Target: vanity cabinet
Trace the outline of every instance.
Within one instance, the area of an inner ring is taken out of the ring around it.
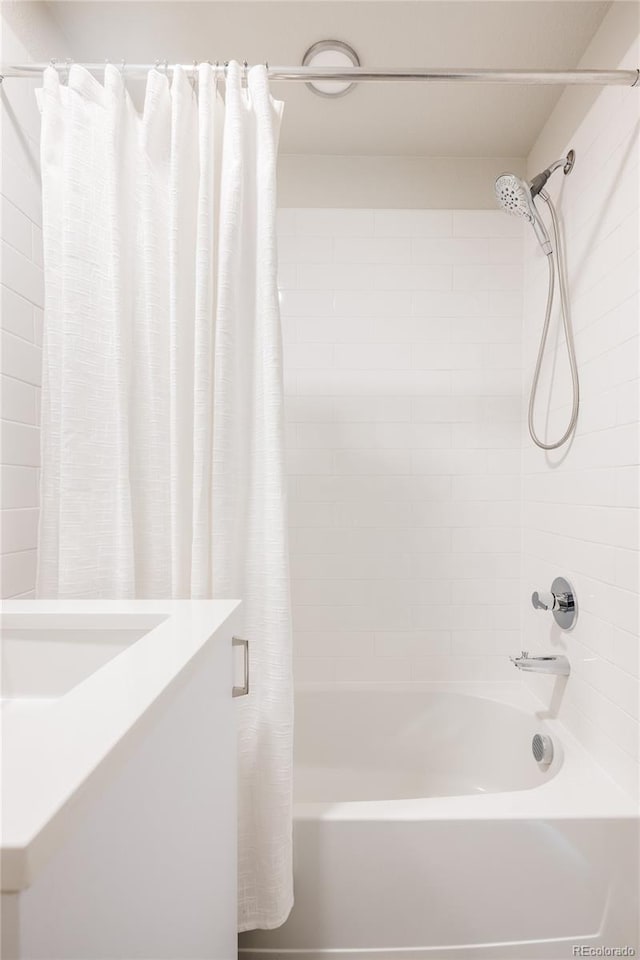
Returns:
[[[175,623],[176,674],[65,805],[63,815],[53,812],[45,843],[37,845],[37,865],[29,866],[28,885],[18,890],[2,890],[2,957],[6,960],[231,960],[236,957],[237,903],[236,701],[231,696],[235,678],[232,639],[237,623],[237,605],[183,663],[179,651],[179,625]],[[113,668],[109,688],[115,715],[125,705],[138,670],[145,670],[144,656],[130,670]],[[62,767],[66,751],[79,748],[77,743],[59,744]],[[34,703],[33,710],[46,710],[43,703]]]

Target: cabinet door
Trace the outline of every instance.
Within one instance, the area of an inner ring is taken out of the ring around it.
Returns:
[[[89,960],[122,957],[132,960],[234,960],[237,954],[237,828],[236,707],[231,688],[242,681],[235,673],[232,640],[235,615],[230,616],[144,716],[104,776],[104,788],[78,817],[74,830],[38,874],[33,885],[20,894],[18,956],[38,960]]]

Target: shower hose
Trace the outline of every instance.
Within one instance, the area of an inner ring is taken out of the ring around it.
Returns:
[[[545,319],[533,378],[528,411],[528,430],[533,441],[540,449],[551,450],[559,448],[568,440],[575,428],[579,409],[579,382],[572,326],[568,308],[568,299],[560,241],[560,232],[555,208],[547,191],[543,189],[538,194],[546,203],[551,215],[554,239],[554,250],[547,255],[549,277]],[[551,443],[545,443],[537,436],[534,424],[534,409],[540,374],[550,323],[554,296],[556,271],[558,276],[561,312],[572,382],[572,406],[570,419],[566,430],[559,440]],[[555,261],[556,255],[558,259],[557,272]]]

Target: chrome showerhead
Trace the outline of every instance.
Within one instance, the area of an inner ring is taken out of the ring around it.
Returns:
[[[513,173],[503,173],[495,180],[495,189],[496,197],[500,206],[509,213],[531,219],[531,209],[532,199],[529,185]]]
[[[569,173],[573,167],[575,160],[575,152],[571,149],[566,157],[555,162],[535,177],[528,183],[513,173],[503,173],[495,180],[495,192],[498,203],[508,213],[523,217],[531,223],[544,252],[548,255],[553,251],[548,233],[534,202],[534,198],[542,191],[552,173],[559,167],[563,167],[565,175]]]
[[[495,192],[498,203],[508,213],[524,218],[531,223],[544,252],[548,255],[552,252],[551,242],[545,226],[534,203],[531,186],[526,182],[513,173],[503,173],[495,180]]]

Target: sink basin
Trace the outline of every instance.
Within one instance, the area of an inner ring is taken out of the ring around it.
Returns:
[[[0,695],[3,701],[21,699],[56,699],[64,695],[138,640],[163,621],[164,617],[128,617],[108,616],[74,618],[65,625],[59,618],[44,625],[42,617],[35,615],[14,615],[2,618],[1,667]]]

